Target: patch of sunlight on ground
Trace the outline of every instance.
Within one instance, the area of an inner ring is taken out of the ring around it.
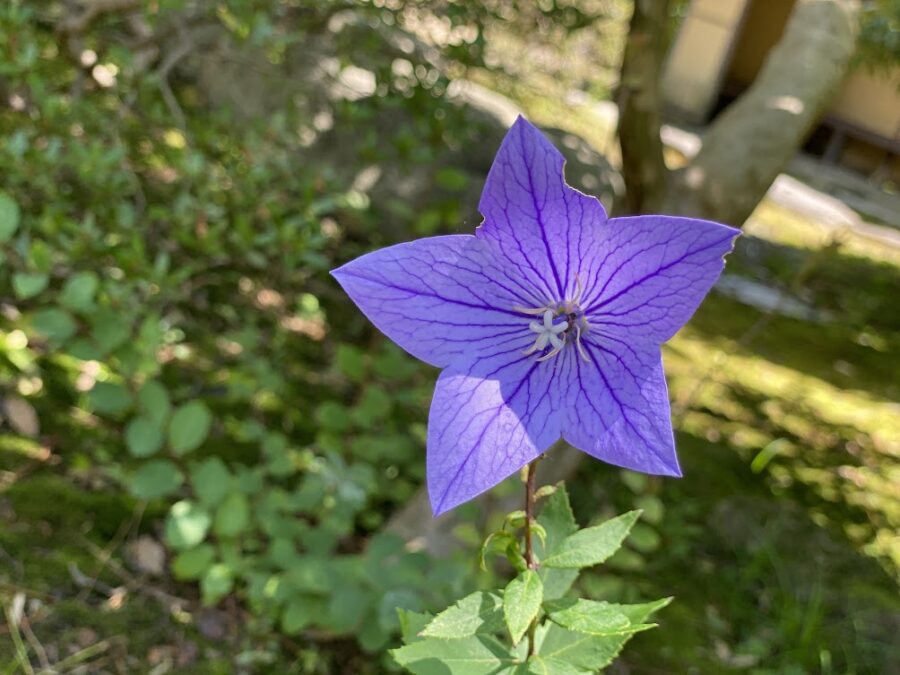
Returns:
[[[843,389],[812,375],[768,361],[728,340],[711,341],[687,327],[665,349],[666,367],[679,428],[712,441],[726,440],[759,472],[768,474],[775,488],[788,489],[796,482],[805,486],[826,502],[843,503],[863,510],[872,526],[862,527],[849,521],[843,525],[846,534],[868,554],[887,562],[897,572],[900,568],[900,416],[897,402],[880,399],[861,389]]]
[[[797,212],[767,200],[762,202],[744,225],[743,230],[746,234],[764,239],[770,242],[811,250],[819,250],[838,242],[844,252],[876,261],[900,266],[900,249],[877,241],[848,229],[839,229],[818,223]]]

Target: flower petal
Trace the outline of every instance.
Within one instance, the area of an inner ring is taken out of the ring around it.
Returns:
[[[638,216],[613,219],[603,226],[600,247],[605,252],[584,270],[585,295],[582,304],[592,331],[659,344],[669,339],[686,323],[719,276],[724,266],[723,256],[730,251],[740,231],[714,222],[696,219],[664,216]]]
[[[559,302],[574,295],[577,283],[576,278],[587,241],[592,235],[592,230],[606,222],[607,216],[598,199],[583,194],[566,184],[563,171],[564,159],[557,149],[530,123],[520,117],[507,133],[490,171],[478,207],[485,219],[476,232],[477,237],[494,243],[508,260],[530,278],[544,305],[549,301]]]
[[[599,344],[594,338],[581,340],[588,361],[578,358],[568,358],[564,375],[566,386],[562,432],[563,438],[573,446],[607,463],[650,474],[681,476],[675,451],[667,389],[658,346],[639,346],[606,338]]]
[[[444,367],[456,360],[493,352],[501,345],[520,351],[526,349],[533,338],[526,327],[528,316],[514,310],[514,306],[535,307],[537,302],[491,244],[469,235],[453,235],[422,239],[385,248],[362,256],[333,271],[333,275],[372,323],[409,353],[435,366]]]
[[[438,515],[476,496],[497,484],[537,457],[560,437],[559,384],[553,382],[560,366],[555,359],[540,363],[515,351],[498,351],[497,355],[481,359],[469,366],[457,364],[443,371],[437,382],[429,416],[427,444],[427,481],[433,512]]]

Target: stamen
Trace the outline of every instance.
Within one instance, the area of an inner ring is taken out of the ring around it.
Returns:
[[[561,347],[554,349],[543,356],[538,358],[537,361],[540,362],[545,361],[556,355],[561,351]]]
[[[581,326],[577,324],[575,328],[576,332],[576,347],[582,359],[586,362],[590,361],[585,349],[581,342]]]
[[[533,309],[526,308],[519,306],[513,306],[511,310],[518,312],[530,315],[541,315],[548,309],[545,307]]]
[[[577,305],[580,301],[583,290],[583,287],[581,283],[580,277],[578,273],[575,274],[576,292],[575,297],[571,300],[572,304]]]

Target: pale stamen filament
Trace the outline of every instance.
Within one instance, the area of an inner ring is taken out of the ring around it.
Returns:
[[[589,358],[583,345],[582,346],[581,337],[582,329],[580,324],[576,324],[575,328],[576,340],[576,346],[580,356],[585,362],[589,362]]]

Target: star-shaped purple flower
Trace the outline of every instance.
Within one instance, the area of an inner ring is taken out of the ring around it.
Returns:
[[[599,201],[565,184],[562,155],[534,126],[520,117],[508,132],[491,169],[478,207],[485,219],[473,235],[438,236],[395,245],[362,256],[333,271],[333,275],[368,318],[405,351],[441,369],[430,411],[427,442],[427,481],[433,512],[440,514],[480,494],[529,463],[560,439],[605,462],[645,473],[679,476],[660,348],[688,320],[720,274],[738,230],[710,221],[668,216],[644,216],[609,219]]]

